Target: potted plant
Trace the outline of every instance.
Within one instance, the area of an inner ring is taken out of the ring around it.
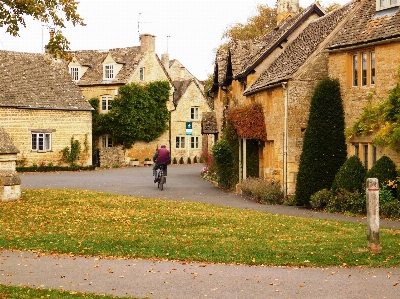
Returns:
[[[131,160],[130,163],[131,166],[138,166],[139,164],[139,159],[135,158]]]
[[[152,159],[150,158],[145,158],[144,163],[144,165],[152,165],[153,163]]]

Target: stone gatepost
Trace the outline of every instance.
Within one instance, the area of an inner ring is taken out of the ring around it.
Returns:
[[[2,202],[15,201],[21,199],[21,181],[17,172],[16,171],[16,166],[17,154],[19,151],[13,143],[9,135],[5,131],[1,126],[0,129],[0,199]]]
[[[368,178],[366,184],[366,193],[367,215],[367,233],[368,247],[374,252],[380,252],[381,249],[379,235],[379,183],[377,178]]]

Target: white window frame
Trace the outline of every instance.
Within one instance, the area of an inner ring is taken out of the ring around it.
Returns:
[[[376,0],[376,11],[384,10],[390,8],[394,7],[398,7],[400,4],[400,0]]]
[[[352,85],[353,87],[357,87],[358,85],[358,54],[354,54],[351,56],[352,66]]]
[[[115,69],[115,64],[104,64],[103,67],[103,79],[106,80],[113,80],[115,77],[116,67]]]
[[[362,52],[361,55],[361,86],[367,86],[367,54],[366,52]]]
[[[200,137],[198,136],[190,136],[190,148],[193,149],[199,149],[200,147],[199,148],[200,141]]]
[[[370,51],[370,81],[370,85],[374,85],[375,83],[375,51]]]
[[[80,79],[80,67],[78,66],[70,66],[69,69],[69,71],[72,77],[73,81],[79,81]]]
[[[199,107],[197,106],[192,106],[191,108],[190,115],[190,119],[193,120],[198,120],[199,118]]]
[[[107,134],[106,135],[102,135],[101,140],[101,144],[102,148],[108,148],[113,147],[113,144],[111,135]]]
[[[180,135],[178,136],[176,136],[175,141],[175,148],[178,149],[185,149],[186,145],[186,136]]]
[[[100,97],[100,105],[101,105],[100,109],[101,113],[107,113],[112,109],[112,105],[111,104],[113,100],[113,97],[109,95],[104,95]]]
[[[52,150],[52,134],[48,132],[31,132],[31,149],[32,151],[43,152],[47,152]]]
[[[142,66],[139,70],[139,77],[140,81],[145,81],[145,68],[143,67]]]

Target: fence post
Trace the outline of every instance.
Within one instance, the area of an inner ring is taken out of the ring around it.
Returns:
[[[379,234],[379,183],[377,178],[368,178],[366,184],[366,194],[367,216],[367,234],[368,246],[370,250],[377,253],[381,250]]]

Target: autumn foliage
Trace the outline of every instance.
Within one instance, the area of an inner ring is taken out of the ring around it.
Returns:
[[[266,128],[264,116],[261,104],[257,103],[253,103],[249,105],[244,105],[229,109],[227,118],[233,125],[239,137],[243,138],[260,140],[264,141],[267,139],[266,132]]]

